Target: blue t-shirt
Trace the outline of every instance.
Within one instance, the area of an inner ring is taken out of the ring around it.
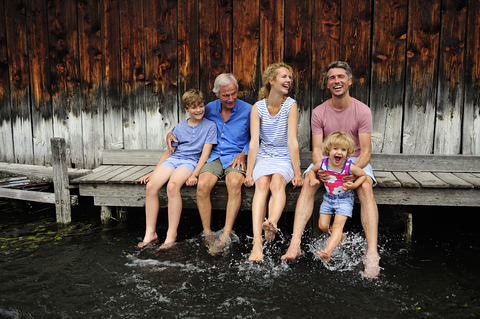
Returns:
[[[188,125],[186,120],[176,125],[173,132],[174,136],[178,141],[178,143],[172,143],[172,146],[177,146],[176,150],[169,158],[191,161],[197,163],[201,156],[203,150],[204,144],[217,144],[217,128],[214,122],[209,120],[204,117],[200,123],[196,126],[192,126]]]
[[[228,119],[225,123],[221,114],[221,103],[219,99],[207,104],[205,108],[205,113],[204,117],[214,122],[217,126],[218,131],[217,136],[218,143],[213,148],[207,161],[208,163],[218,158],[220,158],[223,168],[227,167],[239,153],[244,152],[247,156],[250,138],[250,114],[252,105],[237,98],[236,103]]]

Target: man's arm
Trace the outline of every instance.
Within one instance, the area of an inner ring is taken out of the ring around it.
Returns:
[[[174,137],[173,131],[171,131],[167,134],[166,139],[168,149],[170,152],[170,154],[173,154],[174,150],[175,150],[174,147],[172,147],[171,143],[173,142],[177,142],[178,144],[178,140]]]
[[[356,163],[354,164],[363,169],[369,162],[371,157],[371,133],[360,133],[359,135],[360,147],[360,152],[361,152],[359,156],[355,162]]]
[[[318,134],[320,135],[312,135],[312,144],[313,148],[312,155],[312,162],[315,164],[319,162],[323,159],[322,145],[323,141],[323,134]]]

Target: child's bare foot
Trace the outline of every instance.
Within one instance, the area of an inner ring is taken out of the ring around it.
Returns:
[[[208,246],[212,245],[215,241],[215,237],[214,234],[210,231],[204,231],[203,230],[202,235],[205,241],[205,244]]]
[[[155,233],[155,236],[151,237],[145,236],[143,242],[137,244],[138,249],[139,248],[142,248],[156,244],[158,241],[158,235],[157,237]]]
[[[277,225],[269,220],[267,220],[263,223],[262,227],[265,232],[265,240],[270,241],[274,240],[275,238],[275,236],[278,230]]]
[[[380,258],[377,253],[370,253],[365,256],[364,267],[365,265],[364,276],[367,278],[376,278],[379,274],[380,273],[379,260]]]
[[[324,260],[325,262],[329,262],[330,260],[331,254],[324,250],[320,251],[318,251],[316,252],[318,256]]]
[[[254,238],[253,242],[253,246],[251,254],[249,258],[249,261],[253,261],[258,262],[262,261],[264,255],[263,254],[263,246],[262,239],[261,237],[259,238]]]

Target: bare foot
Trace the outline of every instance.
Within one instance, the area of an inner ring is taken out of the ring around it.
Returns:
[[[368,254],[365,256],[364,267],[365,265],[364,276],[367,278],[377,278],[380,272],[379,261],[380,258],[377,253],[370,253],[372,254]]]
[[[228,235],[222,234],[219,238],[218,240],[217,240],[208,247],[209,251],[209,252],[211,255],[215,255],[224,251],[225,247],[229,245],[231,241],[230,237]]]
[[[265,232],[265,240],[267,241],[271,241],[275,239],[275,236],[278,230],[277,227],[277,225],[269,220],[267,220],[263,223],[262,227]]]
[[[296,245],[290,244],[290,245],[287,251],[281,258],[281,260],[293,260],[301,255],[302,254],[299,244],[298,246]]]
[[[142,248],[156,244],[158,242],[158,238],[155,233],[155,237],[150,237],[152,238],[145,236],[143,242],[137,244],[138,249],[139,248]]]
[[[263,247],[262,238],[257,238],[253,240],[253,246],[251,254],[249,258],[249,261],[252,261],[259,262],[263,260]]]
[[[318,256],[324,260],[325,262],[329,262],[330,260],[331,254],[324,250],[320,251],[318,251],[316,252]]]
[[[210,231],[203,231],[202,235],[205,241],[205,244],[208,246],[212,245],[215,241],[215,238],[214,234]]]
[[[165,242],[156,250],[165,250],[170,248],[174,246],[177,243],[174,241],[170,242]]]

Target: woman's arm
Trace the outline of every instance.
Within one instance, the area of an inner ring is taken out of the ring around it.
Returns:
[[[288,116],[288,125],[287,132],[288,140],[287,144],[294,171],[294,177],[292,180],[293,187],[302,186],[303,182],[300,166],[299,146],[297,136],[298,114],[297,103],[293,103],[290,109]]]

